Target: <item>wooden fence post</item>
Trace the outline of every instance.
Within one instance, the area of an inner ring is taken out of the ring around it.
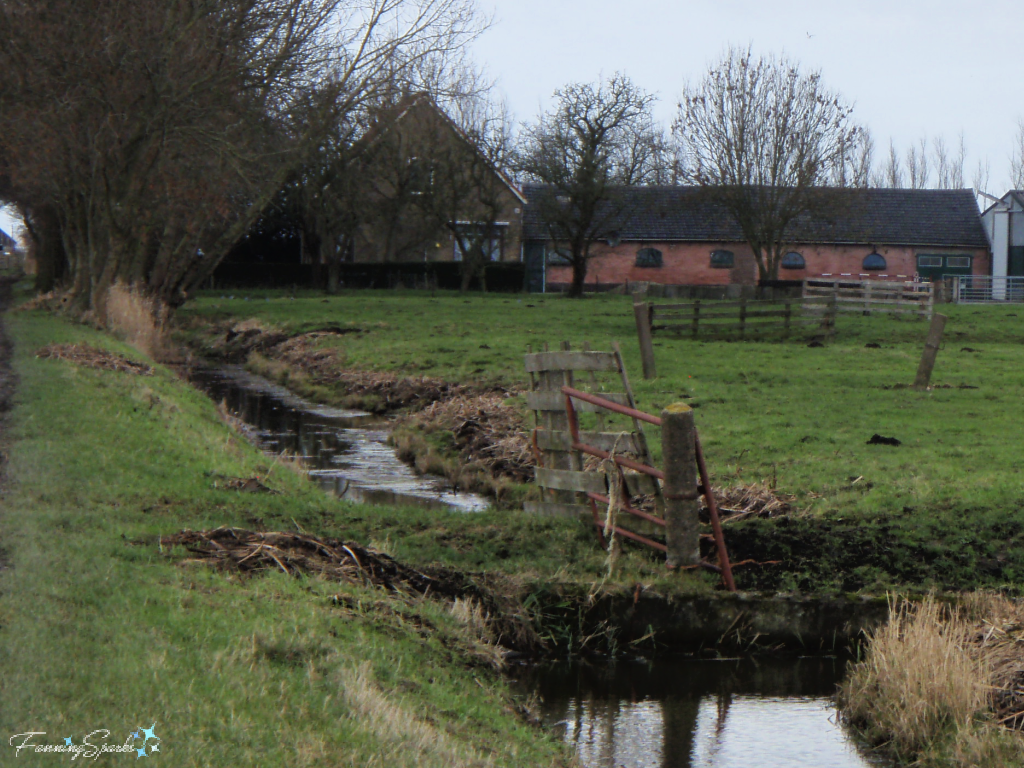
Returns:
[[[634,304],[634,311],[637,328],[639,345],[641,354],[643,378],[646,380],[656,378],[656,371],[652,337],[651,318],[651,309],[649,303],[643,302]]]
[[[699,327],[700,300],[698,299],[693,302],[692,334],[692,336],[695,340],[698,337]]]
[[[699,541],[699,531],[698,474],[696,460],[694,415],[692,409],[684,403],[676,403],[664,409],[661,414],[662,422],[662,448],[665,479],[664,485],[667,555],[667,565],[671,568],[696,565],[700,562]]]
[[[936,358],[941,342],[947,317],[939,312],[933,315],[922,356],[914,383],[913,388],[919,390],[926,389],[929,384]]]
[[[784,307],[785,314],[784,317],[784,331],[783,335],[784,339],[788,339],[790,334],[792,311],[791,302],[786,300]]]
[[[740,337],[742,340],[745,336],[745,328],[747,305],[747,299],[740,299],[739,320]]]

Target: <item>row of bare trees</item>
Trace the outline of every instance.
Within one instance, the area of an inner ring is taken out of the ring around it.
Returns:
[[[394,92],[395,82],[414,82],[431,68],[446,71],[481,27],[471,0],[107,0],[98,4],[67,0],[0,0],[0,198],[18,204],[36,243],[43,289],[61,280],[73,306],[103,318],[106,293],[115,280],[135,285],[169,306],[179,305],[211,272],[281,190],[304,175],[321,174],[319,190],[346,183],[341,152],[367,130],[371,107]],[[324,206],[319,224],[323,242],[336,243],[330,211]],[[317,160],[330,155],[330,169]]]

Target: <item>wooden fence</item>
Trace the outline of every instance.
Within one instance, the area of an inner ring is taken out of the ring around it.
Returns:
[[[713,339],[730,338],[746,339],[773,336],[787,338],[794,332],[813,330],[815,334],[827,338],[833,335],[835,327],[835,304],[832,298],[810,297],[783,301],[754,300],[691,302],[676,304],[652,304],[644,302],[633,304],[645,379],[655,378],[653,339],[654,333],[669,333],[674,335]]]
[[[873,280],[811,279],[803,281],[803,299],[833,300],[836,311],[869,314],[879,312],[916,314],[930,319],[934,311],[935,295],[935,284],[930,282],[897,282]]]
[[[560,350],[526,354],[525,365],[533,386],[527,396],[528,407],[535,411],[537,425],[531,436],[536,462],[535,479],[543,501],[524,503],[524,511],[536,514],[577,517],[596,528],[603,547],[608,533],[663,552],[670,568],[703,566],[721,574],[727,589],[736,591],[714,496],[691,409],[681,402],[663,410],[660,418],[637,410],[618,345],[613,345],[613,352],[572,351],[566,341]],[[718,565],[700,559],[699,496],[705,497],[718,556]],[[643,429],[643,421],[661,428],[664,471],[654,467]],[[597,373],[611,374],[614,386],[622,385],[623,393],[606,393],[596,378]],[[585,412],[597,425],[596,431],[582,431],[580,417]],[[646,509],[636,508],[632,499],[644,495],[653,503]],[[628,422],[617,431],[605,421],[614,417]],[[591,457],[590,465],[584,463],[584,456]],[[575,388],[590,387],[591,393]]]

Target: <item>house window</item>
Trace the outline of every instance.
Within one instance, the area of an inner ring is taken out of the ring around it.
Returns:
[[[971,266],[971,256],[950,256],[946,258],[946,266],[952,268],[969,269]]]
[[[503,237],[503,230],[499,227],[491,227],[481,224],[472,224],[458,223],[458,235],[455,239],[454,252],[454,261],[462,262],[466,251],[475,248],[482,249],[485,261],[497,262],[501,260]]]
[[[940,268],[943,264],[943,260],[942,256],[933,256],[920,255],[917,260],[917,264],[919,268]]]
[[[547,248],[546,261],[549,266],[571,266],[572,262],[571,253],[565,249],[555,249]]]
[[[421,195],[429,193],[432,189],[434,180],[434,170],[433,163],[424,158],[414,157],[410,157],[408,161],[408,175],[407,179],[408,185],[407,187],[411,195]]]
[[[875,251],[864,258],[862,265],[862,268],[867,271],[874,271],[885,270],[887,267],[887,263],[884,257]]]
[[[658,268],[663,267],[662,252],[654,248],[646,247],[638,250],[636,255],[635,266],[647,268]]]
[[[713,268],[722,268],[724,269],[733,268],[734,264],[734,255],[732,251],[726,250],[715,250],[711,252],[710,265]]]
[[[804,257],[799,252],[788,252],[781,258],[780,267],[784,269],[796,270],[799,269],[805,269],[806,265]]]

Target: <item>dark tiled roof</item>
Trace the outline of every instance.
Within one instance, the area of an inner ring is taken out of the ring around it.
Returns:
[[[787,237],[790,242],[834,244],[880,244],[988,248],[988,243],[972,190],[822,189],[822,211],[813,217],[805,217],[795,223]],[[617,228],[622,240],[641,241],[739,242],[744,239],[736,222],[724,208],[708,200],[697,187],[651,187],[633,187],[625,191],[624,215]],[[528,239],[547,239],[546,231],[538,205],[528,203],[524,213],[524,236]],[[550,190],[540,185],[527,185],[522,189],[528,200],[535,202]]]

